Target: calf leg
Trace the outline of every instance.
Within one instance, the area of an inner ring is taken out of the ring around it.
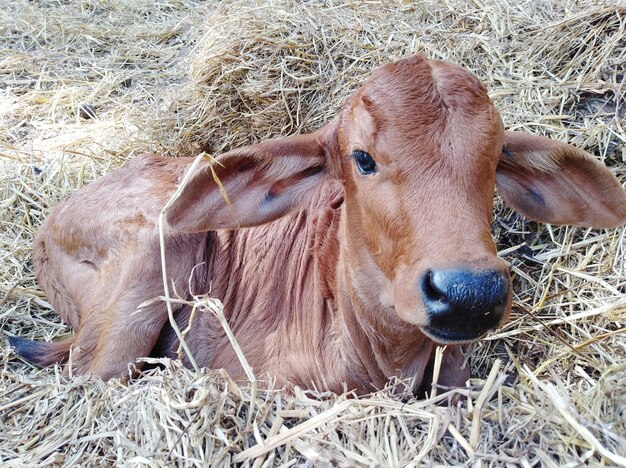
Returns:
[[[72,367],[72,371],[79,374],[90,374],[105,379],[128,376],[135,373],[131,366],[141,367],[136,362],[139,358],[148,356],[155,345],[162,329],[168,318],[165,303],[159,301],[138,309],[136,304],[128,305],[129,299],[123,298],[120,307],[115,310],[109,309],[103,316],[107,320],[90,321],[77,333],[71,357],[67,365]]]
[[[470,377],[470,370],[469,365],[465,361],[465,357],[460,346],[448,345],[443,352],[442,359],[436,384],[445,390],[454,388],[465,387],[467,381]],[[416,394],[421,397],[425,397],[431,393],[434,375],[435,356],[436,348],[433,349],[431,357],[425,371],[423,380]]]
[[[162,330],[168,319],[166,303],[158,299],[164,292],[158,242],[150,242],[152,248],[128,248],[120,258],[124,258],[123,268],[116,281],[106,282],[99,291],[90,293],[85,304],[89,313],[78,331],[71,362],[68,363],[76,373],[96,375],[104,379],[129,375],[129,364],[136,364],[137,359],[148,356],[156,345]],[[183,242],[184,254],[173,249],[167,249],[167,262],[168,274],[177,293],[187,297],[189,285],[188,279],[194,266],[201,261],[203,249],[198,247],[198,242],[193,245]],[[117,274],[117,265],[114,263],[102,271],[110,278]],[[205,268],[197,268],[196,272],[200,277]],[[108,294],[110,299],[104,300]]]
[[[163,295],[163,282],[160,261],[160,246],[153,231],[144,236],[125,237],[129,241],[118,250],[111,250],[101,262],[82,260],[60,248],[52,239],[40,243],[38,257],[40,282],[60,315],[72,325],[77,334],[70,339],[51,343],[38,343],[12,338],[12,343],[18,353],[36,365],[44,366],[57,362],[67,362],[66,369],[79,374],[90,374],[104,379],[129,376],[129,364],[134,364],[139,358],[150,355],[168,318],[165,302],[153,299]],[[168,274],[177,293],[187,296],[190,275],[195,265],[203,263],[207,241],[207,235],[187,235],[182,239],[177,239],[175,244],[166,247]],[[195,269],[194,278],[204,278],[205,267]],[[198,286],[192,282],[191,286],[197,290]]]
[[[35,239],[33,246],[32,258],[36,276],[39,283],[42,288],[46,293],[48,301],[52,304],[65,323],[74,329],[78,329],[80,321],[80,311],[75,299],[65,286],[63,281],[56,268],[61,264],[56,257],[63,252],[56,251],[58,247],[54,241],[49,236],[47,229],[42,229]],[[83,278],[83,285],[91,279],[88,277],[90,272],[85,270]]]
[[[452,388],[465,387],[467,381],[470,377],[470,364],[465,362],[465,357],[460,346],[448,345],[443,354],[437,384],[438,385],[445,388]]]

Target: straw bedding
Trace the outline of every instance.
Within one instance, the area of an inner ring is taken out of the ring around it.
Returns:
[[[563,0],[410,2],[194,2],[190,0],[90,0],[74,3],[16,0],[0,4],[0,225],[0,318],[4,332],[40,340],[50,340],[70,332],[50,308],[34,279],[29,257],[33,235],[54,204],[81,186],[144,151],[176,155],[219,152],[243,144],[317,128],[333,116],[345,97],[378,65],[418,51],[465,65],[487,84],[508,128],[523,129],[575,144],[598,156],[625,182],[626,8],[605,2]],[[475,377],[469,387],[421,401],[395,395],[392,387],[362,399],[312,392],[293,395],[237,386],[219,371],[190,371],[173,361],[129,383],[62,376],[58,368],[37,370],[15,358],[4,338],[0,342],[0,463],[18,466],[111,464],[146,465],[225,465],[241,461],[247,466],[317,464],[404,466],[450,464],[546,466],[626,465],[626,313],[623,229],[599,231],[541,225],[525,221],[497,202],[494,235],[514,274],[514,308],[510,323],[475,346],[469,359]]]

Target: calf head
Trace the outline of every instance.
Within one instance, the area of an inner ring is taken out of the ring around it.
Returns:
[[[507,132],[483,85],[469,72],[457,66],[416,56],[379,68],[345,104],[338,118],[315,133],[274,140],[228,152],[198,171],[167,214],[171,229],[192,232],[253,226],[271,221],[302,205],[326,178],[341,179],[344,190],[341,236],[352,294],[368,309],[392,311],[394,321],[415,325],[437,342],[460,343],[476,339],[508,318],[511,300],[511,287],[507,266],[496,256],[496,248],[490,232],[495,187],[507,203],[530,219],[551,223],[601,227],[620,226],[626,219],[626,194],[615,177],[601,164],[587,154],[568,145],[519,132]],[[228,196],[227,204],[217,178]]]

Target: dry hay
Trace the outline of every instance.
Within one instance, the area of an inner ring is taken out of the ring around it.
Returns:
[[[75,3],[16,0],[0,5],[0,150],[2,177],[0,314],[3,331],[46,341],[67,332],[35,283],[28,255],[34,231],[58,200],[142,150],[174,155],[216,152],[269,137],[314,129],[329,119],[353,89],[379,64],[418,51],[468,66],[487,84],[508,128],[522,128],[581,146],[607,163],[625,181],[626,8],[588,1],[459,1],[326,3],[285,1],[275,3],[111,0],[91,0]],[[241,461],[253,466],[309,463],[384,466],[445,464],[534,465],[625,464],[626,442],[626,313],[623,229],[603,231],[552,227],[526,222],[497,203],[494,234],[514,274],[514,307],[511,323],[476,346],[471,357],[474,378],[469,388],[421,401],[393,396],[393,388],[361,399],[315,393],[254,392],[236,386],[218,371],[192,372],[173,362],[128,384],[62,377],[58,369],[35,370],[14,357],[4,339],[0,341],[3,364],[0,380],[0,463],[19,466],[123,463],[131,465],[218,465]],[[434,404],[453,395],[469,395],[448,406]]]

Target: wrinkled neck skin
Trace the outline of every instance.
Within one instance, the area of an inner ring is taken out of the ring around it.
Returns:
[[[263,226],[235,231],[219,231],[212,234],[207,282],[211,296],[223,301],[227,319],[258,380],[273,379],[275,386],[291,388],[295,385],[340,393],[349,389],[361,394],[381,389],[391,377],[421,377],[431,354],[433,343],[414,327],[399,319],[392,308],[381,305],[381,286],[384,278],[362,245],[345,235],[348,217],[340,183],[332,181],[323,186],[305,209]],[[245,374],[219,323],[208,314],[199,314],[187,339],[199,365],[214,368],[225,368],[233,377],[245,379]],[[183,323],[189,311],[181,313]],[[414,389],[421,383],[416,379]]]
[[[434,348],[434,343],[415,326],[400,319],[391,305],[386,305],[387,300],[384,295],[389,281],[377,265],[360,237],[346,235],[348,223],[354,231],[361,231],[362,224],[358,218],[359,209],[352,210],[347,200],[343,205],[339,236],[343,241],[340,247],[340,255],[337,267],[342,273],[337,276],[339,281],[336,293],[341,304],[339,317],[345,325],[346,344],[352,347],[359,358],[360,363],[367,372],[367,377],[361,377],[362,383],[366,380],[381,389],[390,378],[414,379],[412,388],[413,392],[420,386],[422,377]]]

